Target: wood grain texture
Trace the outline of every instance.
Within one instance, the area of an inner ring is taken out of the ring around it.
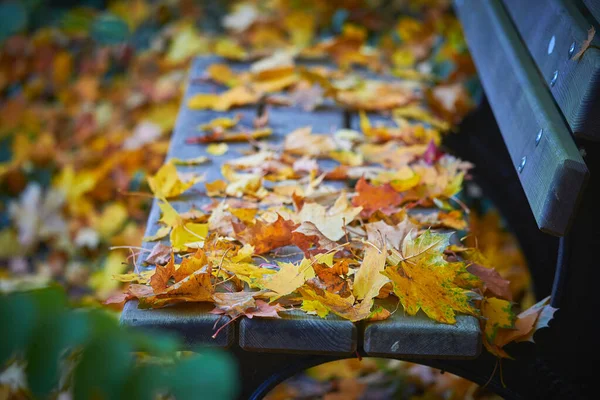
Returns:
[[[482,1],[476,0],[455,1],[457,13],[463,24],[465,34],[482,82],[511,158],[516,169],[526,159],[524,168],[518,175],[539,228],[548,233],[559,236],[566,234],[574,215],[580,194],[587,176],[587,168],[556,105],[525,46],[522,42],[503,6],[499,0]],[[536,136],[541,128],[543,132],[540,142],[536,145]]]
[[[356,325],[349,321],[331,314],[325,319],[316,316],[308,315],[298,309],[290,312],[281,312],[282,319],[245,318],[239,322],[239,346],[243,349],[249,351],[324,354],[351,354],[357,350],[357,330]]]
[[[378,356],[408,358],[459,358],[463,359],[476,358],[481,350],[481,334],[478,321],[475,317],[463,315],[456,316],[457,322],[453,325],[438,323],[428,318],[424,313],[420,312],[413,316],[404,315],[400,305],[396,311],[388,320],[365,323],[363,332],[364,340],[364,350],[370,356]],[[393,312],[396,307],[397,299],[379,300],[375,302]]]
[[[588,11],[593,17],[595,21],[596,24],[600,23],[600,2],[596,0],[583,0],[583,2]]]
[[[214,306],[208,303],[180,304],[160,309],[145,310],[137,308],[137,300],[132,300],[127,303],[122,313],[121,320],[122,325],[144,330],[165,332],[177,334],[181,338],[186,349],[190,349],[197,345],[225,348],[229,347],[235,343],[235,326],[230,324],[221,330],[215,338],[211,338],[215,332],[214,325],[218,328],[229,322],[230,318],[226,316],[222,318],[218,315],[208,313]]]
[[[579,51],[581,42],[587,39],[590,23],[571,0],[503,0],[507,10],[531,55],[575,136],[596,140],[600,140],[600,50],[590,47],[580,60],[572,60],[569,54],[569,50],[572,44],[576,42],[574,54]],[[554,85],[549,84],[557,70],[558,75]],[[597,35],[593,44],[600,45],[600,39]]]

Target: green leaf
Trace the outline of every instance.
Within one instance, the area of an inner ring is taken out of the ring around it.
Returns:
[[[45,398],[57,387],[60,376],[60,358],[65,355],[65,351],[79,345],[83,344],[88,335],[89,326],[87,315],[83,313],[73,313],[63,312],[38,325],[32,337],[27,353],[27,364],[26,371],[30,390],[36,397]]]
[[[75,368],[74,377],[73,396],[74,400],[82,400],[102,398],[107,399],[117,399],[122,394],[130,372],[133,367],[133,358],[132,353],[134,349],[129,340],[118,332],[94,338],[83,351],[79,364]]]
[[[122,398],[130,400],[150,400],[155,399],[157,394],[165,391],[168,384],[164,371],[164,366],[150,364],[139,366],[128,376],[127,382],[125,383]]]
[[[2,340],[0,340],[0,366],[3,366],[15,353],[24,351],[31,335],[36,319],[36,308],[34,302],[27,296],[20,293],[0,297],[0,320],[2,324]]]
[[[171,392],[177,400],[198,399],[201,392],[203,398],[214,400],[227,399],[231,399],[236,397],[238,393],[236,370],[232,357],[226,353],[210,349],[200,349],[196,355],[181,360],[176,366],[168,378]]]

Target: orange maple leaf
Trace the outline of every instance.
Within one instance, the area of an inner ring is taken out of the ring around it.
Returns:
[[[357,194],[352,200],[352,205],[363,207],[362,215],[368,217],[378,210],[388,214],[392,212],[394,207],[400,204],[403,199],[402,195],[394,190],[389,183],[378,186],[370,185],[362,176],[355,186]]]
[[[237,238],[244,243],[254,246],[255,250],[255,254],[263,254],[273,249],[291,244],[292,238],[292,232],[299,226],[292,221],[283,219],[279,214],[278,219],[272,223],[266,223],[259,220],[254,225],[249,227],[242,224],[233,224],[235,233]]]

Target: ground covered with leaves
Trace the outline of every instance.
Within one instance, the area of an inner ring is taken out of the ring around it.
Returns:
[[[3,3],[0,66],[0,291],[9,292],[60,283],[80,305],[118,309],[126,299],[138,298],[141,307],[156,308],[189,301],[214,303],[216,312],[233,318],[258,317],[276,318],[292,308],[323,317],[332,313],[352,321],[384,319],[397,312],[413,315],[421,311],[435,321],[452,324],[457,314],[475,315],[481,322],[486,348],[500,357],[509,357],[501,347],[514,340],[531,340],[535,330],[546,325],[553,312],[545,300],[533,306],[527,271],[513,239],[503,231],[494,213],[478,218],[462,188],[473,166],[444,152],[443,139],[476,102],[479,88],[459,25],[445,1],[414,0],[386,6],[360,2],[249,2],[198,4],[189,1],[111,1],[106,9],[79,7],[53,10],[50,19],[40,18],[50,11],[40,4]],[[264,111],[248,126],[235,117],[207,120],[187,146],[206,146],[207,156],[164,162],[193,57],[209,54],[250,65],[241,72],[222,62],[211,65],[202,79],[219,89],[192,97],[184,106],[192,110],[223,111],[260,103]],[[284,142],[271,142],[269,107],[298,107],[310,111],[333,105],[359,113],[360,128],[315,133],[310,126],[286,133]],[[205,208],[178,212],[169,204],[187,192],[200,192],[212,200]],[[363,378],[390,368],[366,361],[349,376],[321,375],[322,380],[345,378],[366,389]],[[161,204],[160,228],[153,237],[144,237],[146,220],[153,197]],[[234,142],[248,142],[248,151],[227,162],[218,162]],[[204,181],[202,169],[219,167],[223,179]],[[373,304],[376,299],[392,296],[399,306],[390,310]],[[337,385],[320,385],[319,396],[346,390]],[[417,393],[432,385],[431,378],[411,381]],[[304,66],[300,60],[327,60],[333,67]],[[152,269],[135,268],[139,252]],[[375,113],[389,117],[393,124],[378,124]],[[469,386],[458,378],[446,390]],[[178,172],[182,165],[194,168],[193,174]],[[148,249],[143,242],[161,241]]]

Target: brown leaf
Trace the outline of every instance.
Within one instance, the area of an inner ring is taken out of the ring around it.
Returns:
[[[337,243],[328,238],[319,230],[315,224],[309,221],[304,221],[292,233],[292,243],[299,247],[302,251],[307,252],[313,245],[320,249],[331,251],[337,247]]]
[[[248,318],[257,317],[276,318],[280,318],[277,312],[285,311],[285,308],[279,304],[270,305],[266,302],[262,300],[256,300],[256,307],[253,309],[247,310],[245,314]]]
[[[139,308],[156,308],[163,307],[167,305],[182,302],[193,302],[212,301],[213,289],[211,282],[211,272],[210,268],[198,270],[184,279],[176,283],[160,293],[140,298]]]
[[[150,279],[150,284],[154,292],[160,292],[166,288],[168,282],[171,278],[175,270],[174,265],[174,258],[172,254],[170,261],[164,266],[157,265],[154,273]]]
[[[510,287],[510,282],[502,277],[494,268],[490,268],[474,263],[467,267],[467,271],[481,279],[484,284],[484,291],[487,289],[496,297],[512,301],[512,293]]]
[[[184,258],[178,268],[174,270],[173,275],[175,282],[179,282],[202,268],[208,264],[208,261],[204,251],[202,249],[198,249],[194,255],[190,257]]]
[[[171,247],[158,242],[152,249],[150,253],[146,258],[144,262],[145,264],[149,264],[162,265],[166,264],[171,256]]]

